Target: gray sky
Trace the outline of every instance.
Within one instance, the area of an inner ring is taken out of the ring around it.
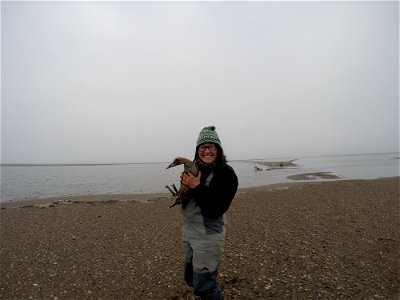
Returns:
[[[383,152],[398,152],[399,146],[399,2],[391,2],[9,2],[1,1],[1,102],[1,156],[3,163],[94,163],[168,161],[179,155],[192,157],[198,133],[204,126],[215,125],[229,159],[264,158]]]

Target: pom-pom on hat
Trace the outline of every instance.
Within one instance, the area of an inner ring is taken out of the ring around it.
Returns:
[[[197,140],[197,142],[196,147],[197,147],[202,144],[207,143],[213,143],[218,145],[221,146],[221,142],[215,130],[216,129],[215,126],[207,126],[209,127],[204,127],[201,131]]]

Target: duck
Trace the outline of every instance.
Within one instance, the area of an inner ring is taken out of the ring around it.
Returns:
[[[199,175],[199,169],[197,165],[195,163],[188,159],[183,157],[176,157],[173,161],[166,169],[168,169],[176,166],[183,165],[184,167],[184,172],[188,172],[195,176]],[[175,206],[176,205],[182,204],[183,201],[187,199],[189,192],[189,188],[181,183],[180,186],[179,191],[174,184],[171,185],[172,189],[167,185],[165,186],[171,193],[175,198],[175,202],[170,206],[170,208]]]

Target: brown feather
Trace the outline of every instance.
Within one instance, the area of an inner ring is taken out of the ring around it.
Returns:
[[[182,157],[176,157],[172,163],[166,169],[180,165],[184,165],[184,172],[188,172],[195,176],[199,175],[199,170],[197,165],[193,162],[186,158]],[[189,192],[189,188],[181,183],[180,186],[177,196],[177,204],[180,203],[185,200],[188,196]]]

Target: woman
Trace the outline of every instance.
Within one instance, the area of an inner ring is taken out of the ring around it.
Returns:
[[[238,179],[233,169],[227,164],[220,140],[213,126],[203,128],[198,137],[194,162],[198,165],[200,172],[197,177],[187,173],[182,173],[181,177],[182,183],[190,188],[190,196],[182,203],[182,220],[183,234],[182,241],[184,256],[184,279],[189,286],[194,287],[194,293],[202,299],[212,299],[218,300],[223,299],[222,293],[217,281],[217,271],[222,255],[225,237],[225,213],[228,209],[235,195],[238,185]]]

